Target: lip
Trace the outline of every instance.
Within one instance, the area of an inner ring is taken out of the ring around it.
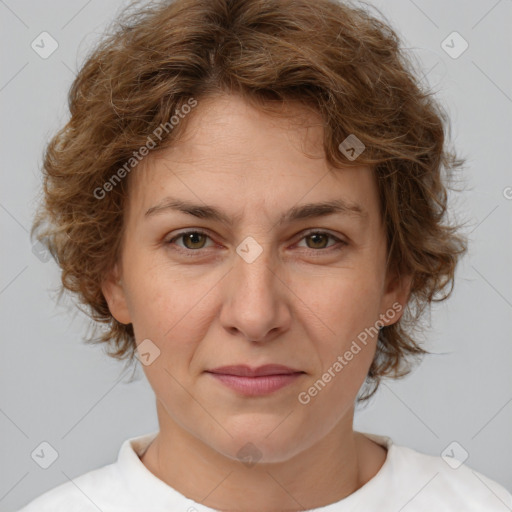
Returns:
[[[306,372],[282,365],[272,364],[268,364],[255,368],[245,365],[239,365],[225,366],[206,371],[223,384],[237,392],[249,396],[267,395],[274,392],[292,383]]]
[[[257,367],[251,367],[247,365],[233,365],[220,367],[207,371],[210,373],[220,374],[244,377],[256,377],[272,375],[283,375],[297,373],[304,373],[299,370],[278,364],[268,364]]]

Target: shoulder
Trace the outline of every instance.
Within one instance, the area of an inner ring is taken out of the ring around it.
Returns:
[[[91,512],[120,510],[140,510],[140,504],[137,500],[137,488],[145,486],[163,492],[160,488],[164,485],[148,472],[140,461],[139,454],[143,452],[159,432],[157,431],[124,440],[120,448],[117,460],[112,463],[90,471],[57,486],[34,499],[17,512]]]
[[[33,500],[17,512],[97,512],[111,506],[109,497],[115,496],[115,490],[121,486],[114,463],[86,473],[53,488]]]
[[[448,455],[436,456],[426,454],[407,447],[392,444],[390,448],[390,468],[393,474],[392,484],[400,494],[412,504],[417,504],[419,510],[436,509],[441,502],[444,506],[443,510],[463,510],[467,512],[475,511],[502,512],[512,507],[512,495],[501,485],[456,459],[452,450]]]

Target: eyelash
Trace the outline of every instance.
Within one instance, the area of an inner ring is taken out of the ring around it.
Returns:
[[[303,235],[299,242],[311,235],[326,235],[338,243],[339,247],[333,246],[322,249],[308,249],[309,253],[323,253],[342,250],[348,243],[326,231],[312,230]],[[169,246],[173,245],[175,241],[189,234],[201,234],[211,239],[210,235],[206,232],[200,229],[189,230],[180,232],[164,243]],[[189,257],[193,257],[200,256],[193,253],[199,253],[203,250],[207,250],[204,248],[194,250],[177,246],[174,250],[176,250]]]

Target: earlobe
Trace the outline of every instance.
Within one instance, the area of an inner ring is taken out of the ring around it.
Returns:
[[[113,317],[119,322],[123,324],[128,324],[132,322],[127,304],[126,292],[117,264],[115,266],[102,283],[101,289]]]

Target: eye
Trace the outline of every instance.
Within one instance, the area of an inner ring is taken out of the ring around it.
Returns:
[[[191,253],[198,252],[202,249],[207,248],[206,241],[211,238],[206,232],[197,229],[180,232],[166,242],[167,245],[176,246],[177,250],[191,255]],[[348,243],[336,237],[328,232],[322,231],[311,231],[302,236],[301,241],[305,239],[308,249],[312,252],[322,252],[322,249],[330,251],[333,246],[340,245],[335,250],[339,250],[348,244]],[[335,243],[330,246],[325,246],[329,239],[334,240],[337,244]],[[182,241],[183,245],[177,244],[176,241]],[[312,244],[307,243],[308,240],[312,241]]]
[[[310,231],[303,236],[301,240],[305,240],[306,242],[307,248],[313,249],[313,252],[318,252],[322,249],[330,249],[334,244],[326,248],[326,244],[329,239],[333,240],[337,242],[343,246],[348,245],[345,241],[341,240],[328,232],[320,231]],[[309,239],[313,243],[311,244],[307,243]]]
[[[184,231],[179,233],[174,237],[166,242],[167,244],[172,245],[177,240],[181,240],[184,242],[184,246],[177,245],[179,249],[193,251],[205,248],[205,240],[210,238],[206,233],[200,230],[191,230],[189,231]]]

